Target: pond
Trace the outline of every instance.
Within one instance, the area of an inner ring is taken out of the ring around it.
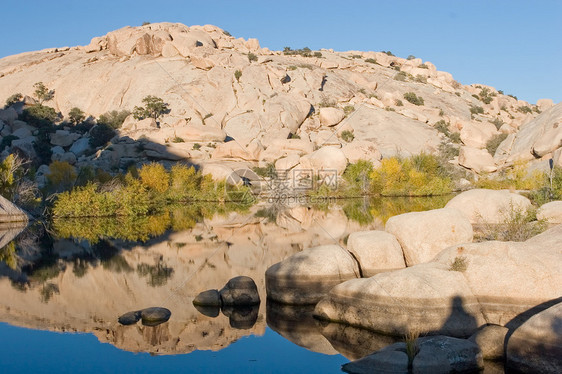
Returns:
[[[217,211],[203,206],[174,207],[157,216],[132,219],[80,219],[55,221],[47,225],[35,224],[26,229],[7,225],[0,230],[0,333],[4,344],[0,357],[0,369],[4,372],[20,371],[49,372],[167,372],[181,369],[191,372],[280,372],[340,372],[341,365],[393,343],[397,339],[342,325],[321,323],[311,317],[312,308],[277,305],[266,298],[265,271],[272,265],[306,248],[326,244],[343,244],[351,232],[383,228],[387,217],[405,212],[443,207],[447,201],[447,197],[432,199],[366,199],[346,200],[323,206],[274,206],[264,203],[238,211]],[[257,285],[262,303],[253,309],[209,312],[193,305],[192,300],[202,291],[221,288],[232,278],[242,275],[251,277]],[[154,306],[167,308],[172,312],[170,320],[157,326],[121,325],[117,319],[123,313]]]

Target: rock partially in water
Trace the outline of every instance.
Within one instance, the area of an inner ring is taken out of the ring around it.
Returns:
[[[533,316],[516,329],[508,339],[506,356],[507,360],[507,367],[521,372],[536,373],[562,373],[562,302],[561,302]]]
[[[141,311],[132,311],[126,313],[122,315],[118,318],[118,322],[123,325],[131,325],[137,323],[141,318]]]
[[[229,280],[225,286],[219,292],[223,307],[226,306],[248,306],[257,305],[260,303],[260,299],[256,284],[255,283],[252,278],[245,276],[239,276]]]
[[[406,343],[395,343],[359,360],[351,362],[342,366],[343,371],[354,374],[368,374],[376,372],[405,374],[410,372],[417,373],[427,373],[438,374],[479,372],[484,366],[482,355],[477,345],[468,340],[442,336],[431,336],[416,339],[415,346],[417,352],[413,358],[411,372],[408,368],[409,360]]]
[[[477,372],[483,368],[484,364],[482,354],[478,346],[474,343],[465,339],[461,339],[445,336],[432,336],[417,339],[416,345],[419,350],[413,361],[412,365],[414,373],[432,373],[436,374]]]
[[[285,304],[315,304],[328,293],[331,288],[349,279],[358,278],[360,274],[358,264],[352,255],[346,250],[337,245],[324,245],[304,250],[270,267],[266,272],[266,286],[268,298]]]
[[[193,303],[196,306],[221,307],[222,305],[221,298],[218,290],[213,289],[211,290],[203,291],[194,298]]]
[[[146,326],[156,326],[163,323],[168,321],[171,315],[171,311],[165,308],[159,307],[150,307],[152,308],[147,308],[140,311],[141,318],[142,320],[142,324]]]
[[[351,374],[367,374],[376,373],[403,374],[409,374],[408,365],[409,361],[408,356],[406,353],[406,347],[405,343],[398,343],[391,345],[358,360],[342,365],[342,371]]]
[[[471,341],[478,345],[485,360],[503,360],[504,356],[505,339],[509,330],[507,327],[496,325],[486,325],[477,330],[469,339]]]
[[[468,337],[480,326],[486,323],[477,299],[471,291],[463,274],[440,264],[427,263],[400,270],[378,274],[370,278],[366,278],[350,280],[334,287],[316,306],[315,315],[322,319],[361,327],[384,334],[401,336],[416,328],[426,333],[443,334],[459,337]]]
[[[232,328],[245,330],[250,329],[254,326],[257,320],[258,316],[259,308],[256,304],[252,306],[225,306],[222,310],[223,314],[229,318],[229,323]]]

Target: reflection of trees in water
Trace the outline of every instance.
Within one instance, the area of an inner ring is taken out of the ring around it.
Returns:
[[[55,284],[48,282],[43,285],[40,291],[41,299],[42,303],[48,303],[48,302],[55,293],[59,295],[59,287]]]
[[[153,287],[157,287],[162,286],[166,284],[169,278],[171,278],[173,272],[173,268],[167,267],[165,263],[160,258],[155,265],[151,265],[144,263],[137,265],[137,274],[142,277],[148,277],[148,284]]]

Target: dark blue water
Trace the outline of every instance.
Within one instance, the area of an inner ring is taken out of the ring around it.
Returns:
[[[176,372],[205,373],[338,373],[342,364],[349,361],[341,355],[326,355],[309,351],[290,342],[268,328],[262,337],[252,336],[244,337],[220,351],[197,351],[187,354],[164,356],[152,356],[146,353],[133,353],[120,350],[109,344],[101,344],[96,337],[90,334],[60,333],[27,329],[0,323],[0,373],[169,373]]]

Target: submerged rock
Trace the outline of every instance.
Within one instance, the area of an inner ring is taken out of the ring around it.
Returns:
[[[171,311],[165,308],[159,307],[150,307],[152,308],[147,308],[140,311],[140,313],[142,320],[142,324],[146,326],[156,326],[163,323],[168,321],[171,315]]]

